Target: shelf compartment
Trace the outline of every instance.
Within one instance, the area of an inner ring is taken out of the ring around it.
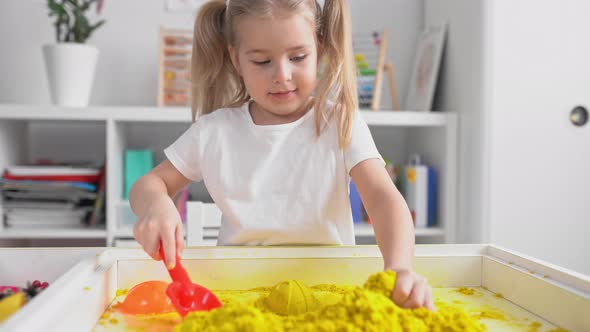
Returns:
[[[0,239],[99,239],[106,238],[107,234],[106,229],[86,228],[81,227],[79,228],[33,229],[5,228],[0,231]]]
[[[354,229],[355,237],[374,237],[374,230],[372,225],[367,223],[354,223]],[[437,227],[430,227],[428,228],[416,228],[415,233],[417,237],[430,236],[444,236],[445,232],[444,229]]]
[[[84,108],[71,108],[47,105],[0,105],[0,119],[33,120],[78,120],[83,121],[104,120],[150,122],[182,122],[191,123],[191,109],[187,107],[126,106],[91,106]],[[382,110],[374,111],[363,109],[359,110],[363,118],[370,126],[389,126],[412,127],[421,126],[425,127],[444,126],[455,119],[456,115],[452,112],[424,112],[404,110]]]

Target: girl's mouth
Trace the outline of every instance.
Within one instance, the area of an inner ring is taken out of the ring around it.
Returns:
[[[295,95],[295,92],[298,90],[294,89],[296,90],[288,90],[276,92],[271,92],[270,95],[274,98],[278,99],[283,100],[289,99]]]

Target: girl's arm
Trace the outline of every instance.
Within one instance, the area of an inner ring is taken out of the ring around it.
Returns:
[[[156,260],[160,259],[158,252],[161,240],[166,256],[166,262],[175,262],[175,253],[182,250],[184,242],[182,224],[179,213],[172,199],[182,188],[189,184],[190,180],[183,176],[167,159],[145,175],[138,179],[132,186],[129,197],[130,205],[137,218],[134,228],[134,236],[148,254]]]
[[[350,174],[358,190],[366,210],[373,224],[376,239],[384,260],[384,269],[397,271],[397,279],[392,298],[397,305],[411,308],[424,306],[430,309],[434,309],[431,290],[426,279],[413,272],[413,261],[415,245],[415,233],[411,214],[403,197],[394,185],[389,175],[379,159],[369,159],[359,163],[351,169]]]

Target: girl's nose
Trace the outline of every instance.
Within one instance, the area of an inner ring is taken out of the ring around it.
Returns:
[[[292,77],[292,73],[290,65],[291,64],[287,61],[279,61],[276,66],[275,71],[273,75],[273,83],[278,84],[289,81],[291,81]]]

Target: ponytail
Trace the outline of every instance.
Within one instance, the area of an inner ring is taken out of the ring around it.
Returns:
[[[326,62],[324,68],[321,73],[317,88],[316,101],[316,109],[325,109],[329,100],[333,100],[335,104],[334,114],[337,118],[339,135],[339,144],[342,149],[346,148],[350,142],[354,113],[358,106],[358,99],[356,81],[356,73],[352,47],[352,41],[351,22],[349,6],[346,0],[326,0],[320,19],[319,36],[319,42],[322,55]],[[320,111],[316,116],[316,129],[319,134],[322,115]]]
[[[217,109],[231,105],[245,102],[248,98],[245,87],[231,61],[228,50],[227,36],[229,35],[226,16],[227,9],[225,0],[211,0],[202,5],[195,20],[191,70],[192,68],[192,117],[193,123],[198,116],[210,113]]]

